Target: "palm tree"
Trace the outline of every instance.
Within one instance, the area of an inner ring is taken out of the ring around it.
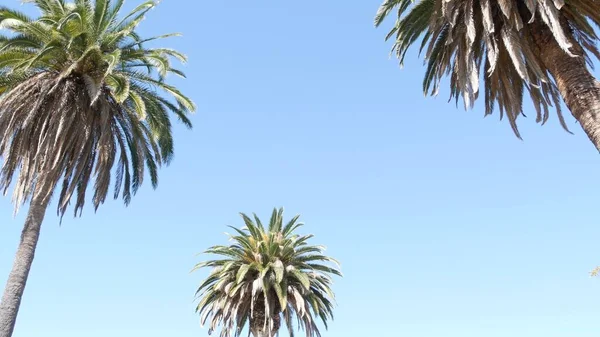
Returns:
[[[36,20],[7,7],[0,7],[0,27],[9,33],[0,37],[0,154],[4,162],[0,172],[0,188],[6,193],[15,176],[13,200],[16,212],[21,205],[29,200],[29,209],[14,263],[0,306],[0,337],[11,336],[34,255],[44,215],[57,185],[61,184],[57,212],[62,218],[71,200],[75,200],[74,213],[81,215],[88,185],[94,180],[93,204],[95,209],[106,200],[112,175],[114,179],[114,198],[122,197],[126,205],[139,188],[147,170],[153,187],[157,185],[157,168],[169,162],[173,155],[173,139],[171,131],[170,113],[175,114],[186,126],[192,126],[186,115],[195,109],[193,102],[164,80],[169,73],[183,76],[182,72],[171,67],[171,57],[185,62],[185,56],[174,50],[163,48],[144,48],[145,42],[171,36],[167,35],[143,39],[134,31],[150,9],[154,8],[158,1],[146,1],[122,18],[118,15],[124,0],[77,0],[70,2],[63,0],[28,0],[42,12]],[[163,98],[157,90],[168,95]]]
[[[600,2],[596,0],[447,0],[384,0],[374,20],[377,27],[396,8],[398,17],[386,39],[396,36],[393,50],[402,63],[409,48],[422,36],[420,50],[425,52],[427,66],[423,82],[424,94],[437,94],[442,77],[450,75],[451,99],[458,101],[461,95],[466,108],[471,108],[479,93],[481,67],[485,68],[483,79],[486,115],[492,114],[496,103],[501,117],[505,115],[518,138],[517,118],[523,113],[522,104],[526,89],[536,109],[537,122],[545,123],[549,116],[549,107],[555,106],[561,125],[568,131],[561,113],[560,96],[594,145],[600,151],[600,84],[593,76],[588,68],[592,66],[592,57],[600,58],[596,43],[599,39],[593,26],[600,26]]]
[[[196,292],[200,300],[196,310],[200,314],[202,325],[211,317],[209,335],[221,325],[220,337],[239,336],[248,321],[251,334],[256,337],[273,337],[279,330],[283,318],[291,337],[294,337],[293,316],[297,317],[299,327],[305,331],[307,337],[321,336],[314,317],[318,316],[327,328],[328,319],[333,319],[333,305],[334,295],[331,289],[331,274],[341,276],[339,270],[323,262],[330,262],[339,266],[335,260],[323,254],[324,247],[308,245],[307,241],[314,235],[301,236],[293,233],[304,224],[298,222],[298,215],[283,225],[283,209],[274,209],[267,229],[263,226],[259,218],[254,214],[254,220],[242,213],[241,214],[246,226],[242,229],[233,228],[237,235],[229,235],[232,245],[211,247],[205,253],[220,255],[223,259],[207,261],[197,264],[193,270],[209,266],[213,270]]]

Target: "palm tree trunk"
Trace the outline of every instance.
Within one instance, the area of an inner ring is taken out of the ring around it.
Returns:
[[[20,242],[12,268],[0,304],[0,337],[11,337],[13,332],[19,308],[33,260],[40,233],[41,226],[48,204],[48,198],[38,197],[34,197],[31,201],[25,223]]]
[[[264,329],[264,317],[263,319],[259,319],[253,318],[250,322],[250,330],[253,336],[256,337],[269,337],[266,329]]]
[[[275,331],[270,334],[269,333],[266,329],[265,331],[262,327],[260,328],[251,329],[251,332],[254,337],[273,337],[275,336],[277,332]]]
[[[540,59],[553,76],[564,101],[574,117],[579,123],[598,151],[600,151],[600,83],[594,77],[589,70],[583,57],[583,50],[574,40],[571,35],[571,41],[573,42],[572,53],[579,56],[575,57],[570,56],[560,47],[549,29],[542,23],[540,18],[536,18],[530,27]],[[570,35],[570,31],[567,25],[563,25],[565,32]]]
[[[280,311],[276,309],[276,313],[273,313],[271,317],[266,317],[267,314],[264,302],[258,301],[255,306],[254,310],[254,314],[250,318],[250,331],[254,337],[271,337],[275,336],[278,331],[280,327],[281,319],[280,315]],[[272,320],[272,331],[269,331],[269,323],[265,328],[265,319]]]

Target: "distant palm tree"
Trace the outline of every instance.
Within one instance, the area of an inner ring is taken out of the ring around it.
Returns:
[[[323,254],[324,246],[311,246],[306,243],[313,235],[300,236],[294,233],[302,224],[297,222],[299,216],[295,216],[284,226],[283,221],[283,209],[274,209],[267,229],[263,226],[259,218],[254,214],[254,221],[245,214],[241,214],[246,226],[243,230],[232,227],[238,235],[230,235],[232,244],[228,246],[214,246],[205,253],[220,255],[223,259],[198,263],[194,269],[206,267],[212,268],[210,275],[199,287],[197,293],[200,300],[196,310],[201,316],[202,325],[211,317],[209,335],[220,325],[222,337],[239,336],[248,321],[251,333],[256,337],[272,337],[279,331],[282,316],[291,337],[294,337],[293,316],[297,316],[298,323],[305,332],[307,337],[321,336],[313,316],[318,316],[327,328],[327,319],[333,319],[333,296],[330,274],[341,276],[339,270],[322,262],[332,262],[339,266],[335,260]]]
[[[566,129],[560,107],[561,95],[574,117],[580,124],[596,148],[600,151],[600,84],[593,76],[588,68],[592,63],[591,57],[600,58],[596,43],[600,40],[593,26],[600,27],[600,0],[453,0],[384,0],[374,20],[377,27],[396,8],[398,19],[386,39],[396,36],[393,49],[402,63],[409,48],[422,36],[419,50],[424,51],[427,65],[423,83],[425,94],[437,94],[442,77],[450,75],[451,97],[458,101],[462,95],[466,108],[471,108],[479,93],[481,67],[485,68],[483,79],[486,115],[491,114],[496,103],[501,117],[506,115],[515,134],[520,138],[517,126],[517,117],[523,113],[522,107],[525,89],[529,94],[537,113],[537,122],[545,123],[549,116],[549,107],[555,106],[561,125]]]
[[[77,0],[73,2],[62,0],[30,0],[42,13],[37,20],[5,7],[0,7],[0,28],[8,31],[8,35],[0,35],[0,153],[3,163],[0,173],[0,188],[5,194],[16,175],[13,198],[16,212],[19,206],[29,200],[29,209],[15,261],[0,304],[0,337],[11,336],[30,269],[46,209],[58,184],[62,185],[58,197],[58,215],[63,216],[71,200],[75,200],[74,212],[81,214],[88,185],[94,180],[93,206],[97,209],[105,200],[109,187],[112,169],[117,164],[114,173],[115,199],[121,194],[126,205],[142,183],[147,167],[153,187],[157,185],[157,167],[170,161],[173,155],[173,141],[169,113],[174,113],[186,126],[192,126],[186,115],[195,109],[191,100],[163,80],[168,73],[184,76],[182,72],[171,67],[170,57],[185,61],[185,57],[177,51],[164,48],[145,48],[142,43],[170,36],[166,35],[147,39],[140,38],[134,31],[148,11],[156,5],[156,1],[146,1],[122,18],[118,15],[124,0]],[[175,99],[169,100],[156,93],[157,88]]]

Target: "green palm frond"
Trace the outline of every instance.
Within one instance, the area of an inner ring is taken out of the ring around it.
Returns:
[[[119,15],[124,0],[26,0],[38,8],[42,15],[34,18],[0,5],[0,131],[0,151],[4,164],[0,172],[0,189],[6,192],[15,175],[17,181],[14,193],[16,208],[34,195],[50,198],[56,186],[62,183],[58,211],[62,217],[75,194],[75,213],[82,210],[87,185],[95,179],[93,203],[96,209],[105,200],[111,178],[115,184],[115,198],[121,195],[127,204],[148,174],[154,187],[158,181],[158,168],[172,159],[174,147],[170,117],[172,113],[189,128],[191,123],[187,116],[196,109],[192,100],[166,81],[170,74],[186,77],[181,71],[172,67],[173,61],[187,61],[183,54],[168,48],[145,48],[145,42],[171,37],[180,34],[169,34],[143,39],[134,31],[150,9],[155,7],[159,1],[145,1],[124,16]]]
[[[498,108],[501,120],[505,114],[516,135],[520,138],[516,119],[523,113],[522,106],[525,93],[529,94],[537,113],[537,122],[544,123],[548,120],[550,108],[554,107],[562,126],[568,131],[560,107],[560,93],[548,70],[541,62],[533,39],[531,23],[541,22],[541,27],[548,30],[563,50],[572,56],[575,50],[592,66],[592,57],[600,58],[600,53],[596,45],[599,39],[593,26],[600,27],[600,4],[594,0],[551,1],[543,0],[505,0],[501,1],[485,0],[385,0],[376,15],[374,25],[379,26],[395,9],[397,18],[386,39],[395,39],[392,50],[402,65],[408,49],[421,37],[420,50],[425,52],[426,69],[423,84],[424,95],[437,95],[442,78],[449,76],[451,98],[457,101],[462,97],[466,109],[470,109],[479,96],[481,78],[484,88],[486,115],[492,114],[494,107]]]
[[[209,334],[220,328],[220,337],[239,336],[248,322],[250,332],[257,336],[275,336],[281,326],[281,318],[285,322],[291,336],[295,335],[292,318],[296,317],[300,328],[305,331],[307,337],[321,336],[315,320],[319,318],[327,328],[327,321],[333,319],[333,307],[334,295],[331,287],[332,283],[330,275],[342,276],[338,261],[323,254],[324,246],[309,246],[307,242],[311,235],[299,236],[293,232],[302,225],[296,216],[285,225],[283,221],[283,208],[274,209],[266,227],[254,213],[252,217],[240,213],[245,225],[242,229],[231,227],[235,232],[234,236],[229,234],[231,244],[227,246],[213,246],[204,253],[219,255],[221,259],[205,261],[197,264],[193,269],[211,268],[211,273],[197,289],[198,303],[196,310],[203,325],[210,321]]]

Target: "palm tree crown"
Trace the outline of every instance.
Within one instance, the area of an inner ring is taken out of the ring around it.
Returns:
[[[182,72],[171,67],[171,58],[185,61],[186,57],[175,50],[164,48],[144,48],[145,42],[175,35],[171,34],[150,38],[141,38],[135,31],[146,14],[159,1],[145,1],[124,17],[118,16],[124,0],[76,0],[71,2],[63,0],[28,0],[42,12],[37,20],[5,7],[0,7],[0,27],[9,33],[0,37],[0,154],[5,162],[0,172],[0,189],[6,191],[17,173],[14,198],[16,208],[30,197],[39,198],[43,204],[50,198],[55,186],[62,182],[58,208],[59,215],[63,216],[73,194],[76,194],[75,214],[83,208],[86,189],[91,179],[95,178],[93,202],[96,209],[105,200],[110,184],[111,170],[116,162],[114,198],[121,194],[127,204],[143,180],[146,167],[154,187],[157,183],[157,169],[161,164],[169,162],[173,155],[173,140],[169,113],[174,113],[186,126],[192,126],[186,115],[195,109],[193,102],[176,88],[166,83],[164,78],[171,73],[184,76]],[[174,98],[170,100],[160,95],[156,89]]]
[[[327,328],[327,319],[334,319],[332,315],[334,295],[332,291],[330,274],[342,276],[338,269],[322,263],[329,262],[339,265],[335,260],[323,254],[324,247],[307,245],[312,235],[301,236],[293,233],[303,224],[297,222],[299,216],[295,216],[287,224],[283,225],[283,209],[274,209],[268,227],[264,227],[258,217],[254,214],[254,220],[242,213],[241,215],[246,225],[242,230],[232,227],[236,231],[236,235],[230,235],[232,245],[211,247],[206,253],[219,255],[225,258],[199,263],[195,268],[211,267],[212,271],[206,280],[199,287],[197,293],[200,299],[197,309],[203,325],[211,316],[209,335],[220,325],[222,337],[239,336],[248,320],[250,324],[250,332],[257,337],[273,337],[279,329],[282,315],[291,337],[294,335],[293,316],[297,316],[299,327],[306,331],[306,337],[321,336],[313,316],[318,316]]]
[[[423,82],[425,94],[437,94],[442,77],[450,75],[451,97],[458,101],[462,95],[466,109],[470,108],[479,95],[480,68],[485,67],[484,84],[486,115],[491,114],[497,103],[501,118],[505,113],[515,133],[519,137],[516,121],[522,110],[524,90],[529,93],[537,112],[537,121],[543,123],[549,118],[549,107],[554,106],[557,111],[561,124],[566,128],[560,109],[560,93],[555,82],[550,77],[548,66],[540,59],[540,44],[535,42],[535,35],[544,32],[553,37],[562,50],[573,56],[583,56],[591,66],[591,56],[600,57],[596,44],[598,37],[592,25],[600,25],[600,3],[595,0],[446,0],[385,0],[377,14],[374,24],[379,25],[396,8],[398,20],[387,36],[388,40],[395,36],[394,51],[402,63],[408,49],[421,36],[420,50],[425,52],[427,67]]]

